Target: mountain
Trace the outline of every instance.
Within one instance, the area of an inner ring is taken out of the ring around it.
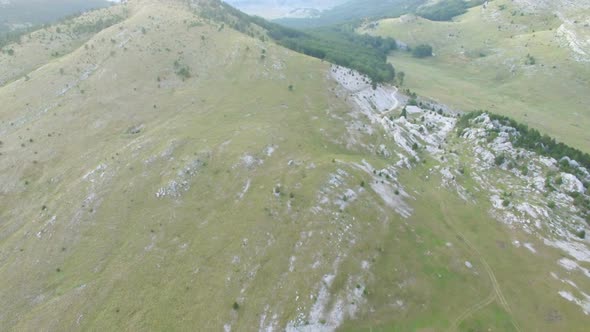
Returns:
[[[355,71],[289,50],[272,41],[263,24],[243,23],[240,16],[217,1],[130,0],[126,3],[84,14],[23,36],[19,43],[5,46],[0,54],[0,294],[0,329],[4,331],[53,330],[204,330],[247,331],[422,330],[585,331],[589,312],[590,254],[586,233],[590,219],[590,157],[513,120],[488,112],[463,113],[460,109],[385,83],[372,86],[371,80]]]
[[[101,0],[8,0],[2,0],[0,3],[0,32],[26,27],[50,23],[65,16],[92,9],[107,7],[115,1]]]

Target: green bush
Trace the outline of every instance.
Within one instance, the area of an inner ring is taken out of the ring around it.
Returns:
[[[407,118],[407,111],[406,107],[404,107],[401,112],[400,117],[404,117]]]
[[[432,46],[426,44],[422,44],[417,46],[412,50],[412,55],[417,58],[424,58],[429,57],[433,55],[433,51]]]

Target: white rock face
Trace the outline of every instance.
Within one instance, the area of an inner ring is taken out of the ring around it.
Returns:
[[[584,186],[580,180],[575,176],[571,174],[562,172],[560,175],[562,179],[563,182],[560,188],[566,192],[576,192],[581,193],[585,192],[585,190]]]
[[[371,81],[365,76],[353,70],[344,67],[333,65],[330,72],[332,78],[336,81],[349,92],[351,97],[360,108],[363,114],[369,116],[372,121],[379,121],[378,113],[383,113],[395,108],[399,105],[396,97],[397,89],[393,87],[384,85],[378,85],[375,90],[372,88]]]
[[[490,203],[490,215],[512,228],[518,228],[529,234],[537,236],[545,245],[559,249],[565,256],[557,263],[570,273],[580,273],[590,278],[590,272],[585,266],[590,260],[590,250],[587,239],[581,239],[575,234],[588,227],[584,220],[586,212],[583,206],[574,204],[572,193],[578,193],[578,198],[589,199],[583,182],[588,180],[587,170],[574,160],[564,157],[558,161],[553,158],[545,157],[524,149],[514,147],[511,143],[513,135],[520,135],[515,130],[495,120],[491,120],[487,114],[481,114],[470,121],[470,125],[461,134],[465,144],[460,147],[471,151],[472,160],[470,173],[478,186],[477,191],[486,193]],[[590,314],[590,298],[572,282],[564,279],[564,286],[573,287],[559,292],[561,297],[581,307],[585,314]],[[514,240],[512,245],[526,249],[536,255],[542,249],[533,247],[532,243]],[[441,172],[444,181],[450,177],[448,171],[449,165],[445,165]],[[558,171],[566,161],[573,173]]]

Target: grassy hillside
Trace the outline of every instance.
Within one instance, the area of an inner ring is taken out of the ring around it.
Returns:
[[[221,25],[222,30],[226,25],[252,37],[258,37],[262,42],[269,38],[281,45],[297,52],[359,71],[368,76],[374,84],[393,81],[395,74],[393,66],[387,62],[387,57],[392,51],[397,49],[397,44],[393,38],[374,37],[367,34],[360,36],[355,33],[353,28],[349,26],[338,26],[320,29],[301,31],[279,25],[255,16],[250,16],[222,2],[212,1],[207,4],[202,4],[198,14]],[[264,53],[261,57],[265,57]]]
[[[408,105],[406,118],[399,116],[407,98],[390,85],[371,86],[365,76],[236,31],[227,24],[202,16],[205,1],[193,2],[190,9],[184,1],[134,0],[115,9],[127,14],[120,22],[88,36],[56,58],[37,55],[45,34],[35,33],[14,48],[23,62],[22,72],[0,88],[0,246],[0,331],[54,330],[230,330],[430,330],[468,331],[476,329],[584,331],[587,319],[588,241],[575,234],[587,228],[569,193],[576,189],[581,200],[589,198],[583,175],[564,172],[558,185],[555,162],[511,146],[502,140],[511,133],[482,114],[457,131],[457,115]],[[552,191],[534,181],[551,176]],[[101,10],[85,17],[89,20],[107,15]],[[493,163],[498,154],[504,153],[504,164]],[[519,172],[526,164],[531,170],[526,177]],[[50,28],[54,37],[69,32]],[[539,214],[532,219],[521,206]],[[497,205],[497,196],[511,201]]]
[[[125,19],[129,15],[125,6],[117,6],[95,11],[65,20],[58,24],[22,34],[16,34],[16,40],[7,40],[3,44],[0,37],[0,86],[24,76],[39,67],[55,59],[59,59],[82,46],[89,48],[93,45],[83,44],[98,32]]]
[[[67,16],[91,9],[101,8],[110,6],[112,3],[106,0],[5,0],[0,2],[0,33],[14,29],[30,26],[35,26],[50,23]]]
[[[546,132],[558,139],[588,152],[590,137],[585,129],[590,123],[590,115],[586,106],[590,101],[590,95],[585,91],[590,91],[589,70],[583,44],[575,44],[584,40],[583,13],[589,10],[581,5],[579,9],[566,6],[542,8],[528,6],[522,2],[496,0],[489,3],[486,7],[478,6],[451,22],[436,22],[413,16],[384,20],[359,31],[384,36],[393,36],[411,46],[426,42],[434,46],[435,57],[427,59],[416,59],[409,56],[394,56],[390,60],[398,70],[406,73],[405,86],[422,94],[467,111],[483,108],[514,117]]]

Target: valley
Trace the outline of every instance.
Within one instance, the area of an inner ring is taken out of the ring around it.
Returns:
[[[362,27],[359,32],[393,37],[412,46],[422,43],[434,45],[435,56],[428,59],[418,59],[402,54],[395,54],[389,58],[398,71],[407,73],[404,86],[419,93],[466,111],[487,110],[509,116],[542,130],[559,140],[586,151],[590,140],[585,131],[588,124],[587,99],[590,88],[588,60],[584,42],[590,33],[582,14],[589,9],[580,3],[580,11],[571,5],[557,6],[550,1],[536,7],[529,6],[529,2],[496,0],[488,2],[487,6],[477,6],[450,22],[430,21],[412,14],[391,19],[387,19]]]

